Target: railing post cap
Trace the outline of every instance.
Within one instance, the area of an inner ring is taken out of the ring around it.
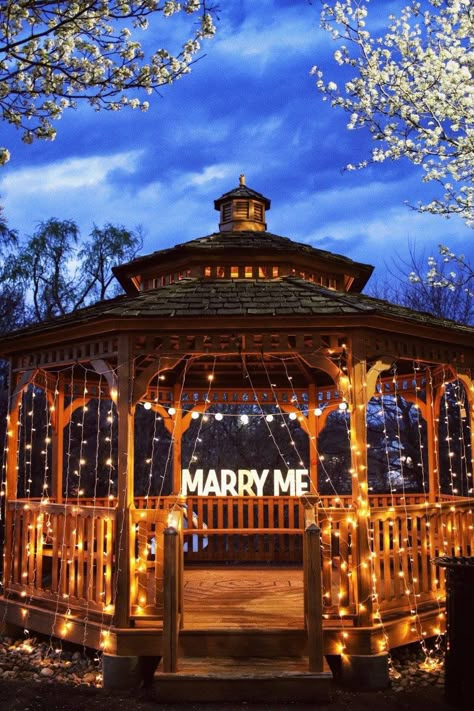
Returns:
[[[173,526],[170,525],[164,529],[164,535],[178,535],[178,533],[177,529]]]

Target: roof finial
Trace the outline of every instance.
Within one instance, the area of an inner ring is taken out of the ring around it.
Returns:
[[[240,174],[239,179],[240,186],[245,186],[246,183],[245,174],[241,173],[243,174]]]

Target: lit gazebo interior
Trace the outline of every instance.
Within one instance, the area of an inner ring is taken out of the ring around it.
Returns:
[[[413,641],[439,640],[444,628],[445,572],[432,563],[438,555],[471,555],[474,537],[472,506],[474,329],[362,295],[373,268],[266,231],[270,200],[248,187],[242,175],[238,186],[214,202],[220,216],[219,232],[139,258],[114,270],[126,294],[11,334],[0,344],[1,355],[11,359],[11,383],[2,486],[6,519],[1,614],[6,623],[102,650],[109,657],[163,657],[163,675],[184,668],[187,657],[222,655],[246,658],[251,634],[254,656],[291,656],[303,660],[308,673],[323,673],[323,655],[364,656],[369,663],[392,648]],[[282,575],[294,582],[288,595],[278,585]]]

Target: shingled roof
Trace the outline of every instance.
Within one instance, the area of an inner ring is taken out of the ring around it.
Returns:
[[[271,201],[262,194],[250,188],[244,183],[241,182],[240,185],[232,190],[225,193],[214,201],[214,207],[218,210],[223,202],[232,199],[247,199],[247,198],[260,200],[264,203],[267,210],[270,209]]]
[[[145,270],[151,265],[163,262],[173,263],[182,259],[188,259],[196,255],[204,258],[206,254],[214,256],[223,255],[227,258],[234,256],[241,256],[244,251],[249,255],[255,253],[274,255],[284,254],[291,258],[296,256],[307,257],[313,260],[323,262],[329,267],[345,269],[349,268],[359,274],[354,290],[360,290],[365,286],[373,271],[373,266],[355,261],[347,257],[314,247],[306,243],[298,242],[286,237],[269,232],[236,231],[234,232],[217,232],[182,243],[177,244],[172,247],[155,251],[114,268],[113,273],[125,289],[128,284],[128,275]]]
[[[309,318],[317,317],[348,316],[349,326],[351,317],[365,316],[369,326],[369,317],[377,315],[412,323],[456,331],[460,334],[474,334],[473,328],[364,295],[334,291],[295,277],[284,277],[276,280],[186,279],[162,288],[149,290],[134,296],[123,296],[99,302],[94,305],[54,319],[19,330],[1,340],[0,350],[10,351],[11,342],[25,334],[31,335],[61,330],[63,336],[65,327],[91,324],[110,319],[123,321],[124,327],[129,320],[163,318],[194,318],[205,317],[207,323],[214,317],[248,317],[250,328],[252,317],[276,317],[305,316]]]

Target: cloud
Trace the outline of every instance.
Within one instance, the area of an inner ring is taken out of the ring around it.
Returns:
[[[195,173],[187,177],[187,181],[192,185],[200,186],[205,184],[226,178],[230,178],[234,176],[237,169],[233,164],[218,164],[216,165],[206,166],[199,173]],[[184,178],[182,182],[187,182]]]
[[[22,168],[9,173],[0,183],[0,190],[8,202],[10,196],[20,192],[25,198],[44,193],[48,194],[99,186],[114,171],[119,170],[129,173],[133,172],[143,151],[136,151],[123,152],[113,155],[101,155],[84,158],[71,158],[44,165],[39,165],[32,168]]]

